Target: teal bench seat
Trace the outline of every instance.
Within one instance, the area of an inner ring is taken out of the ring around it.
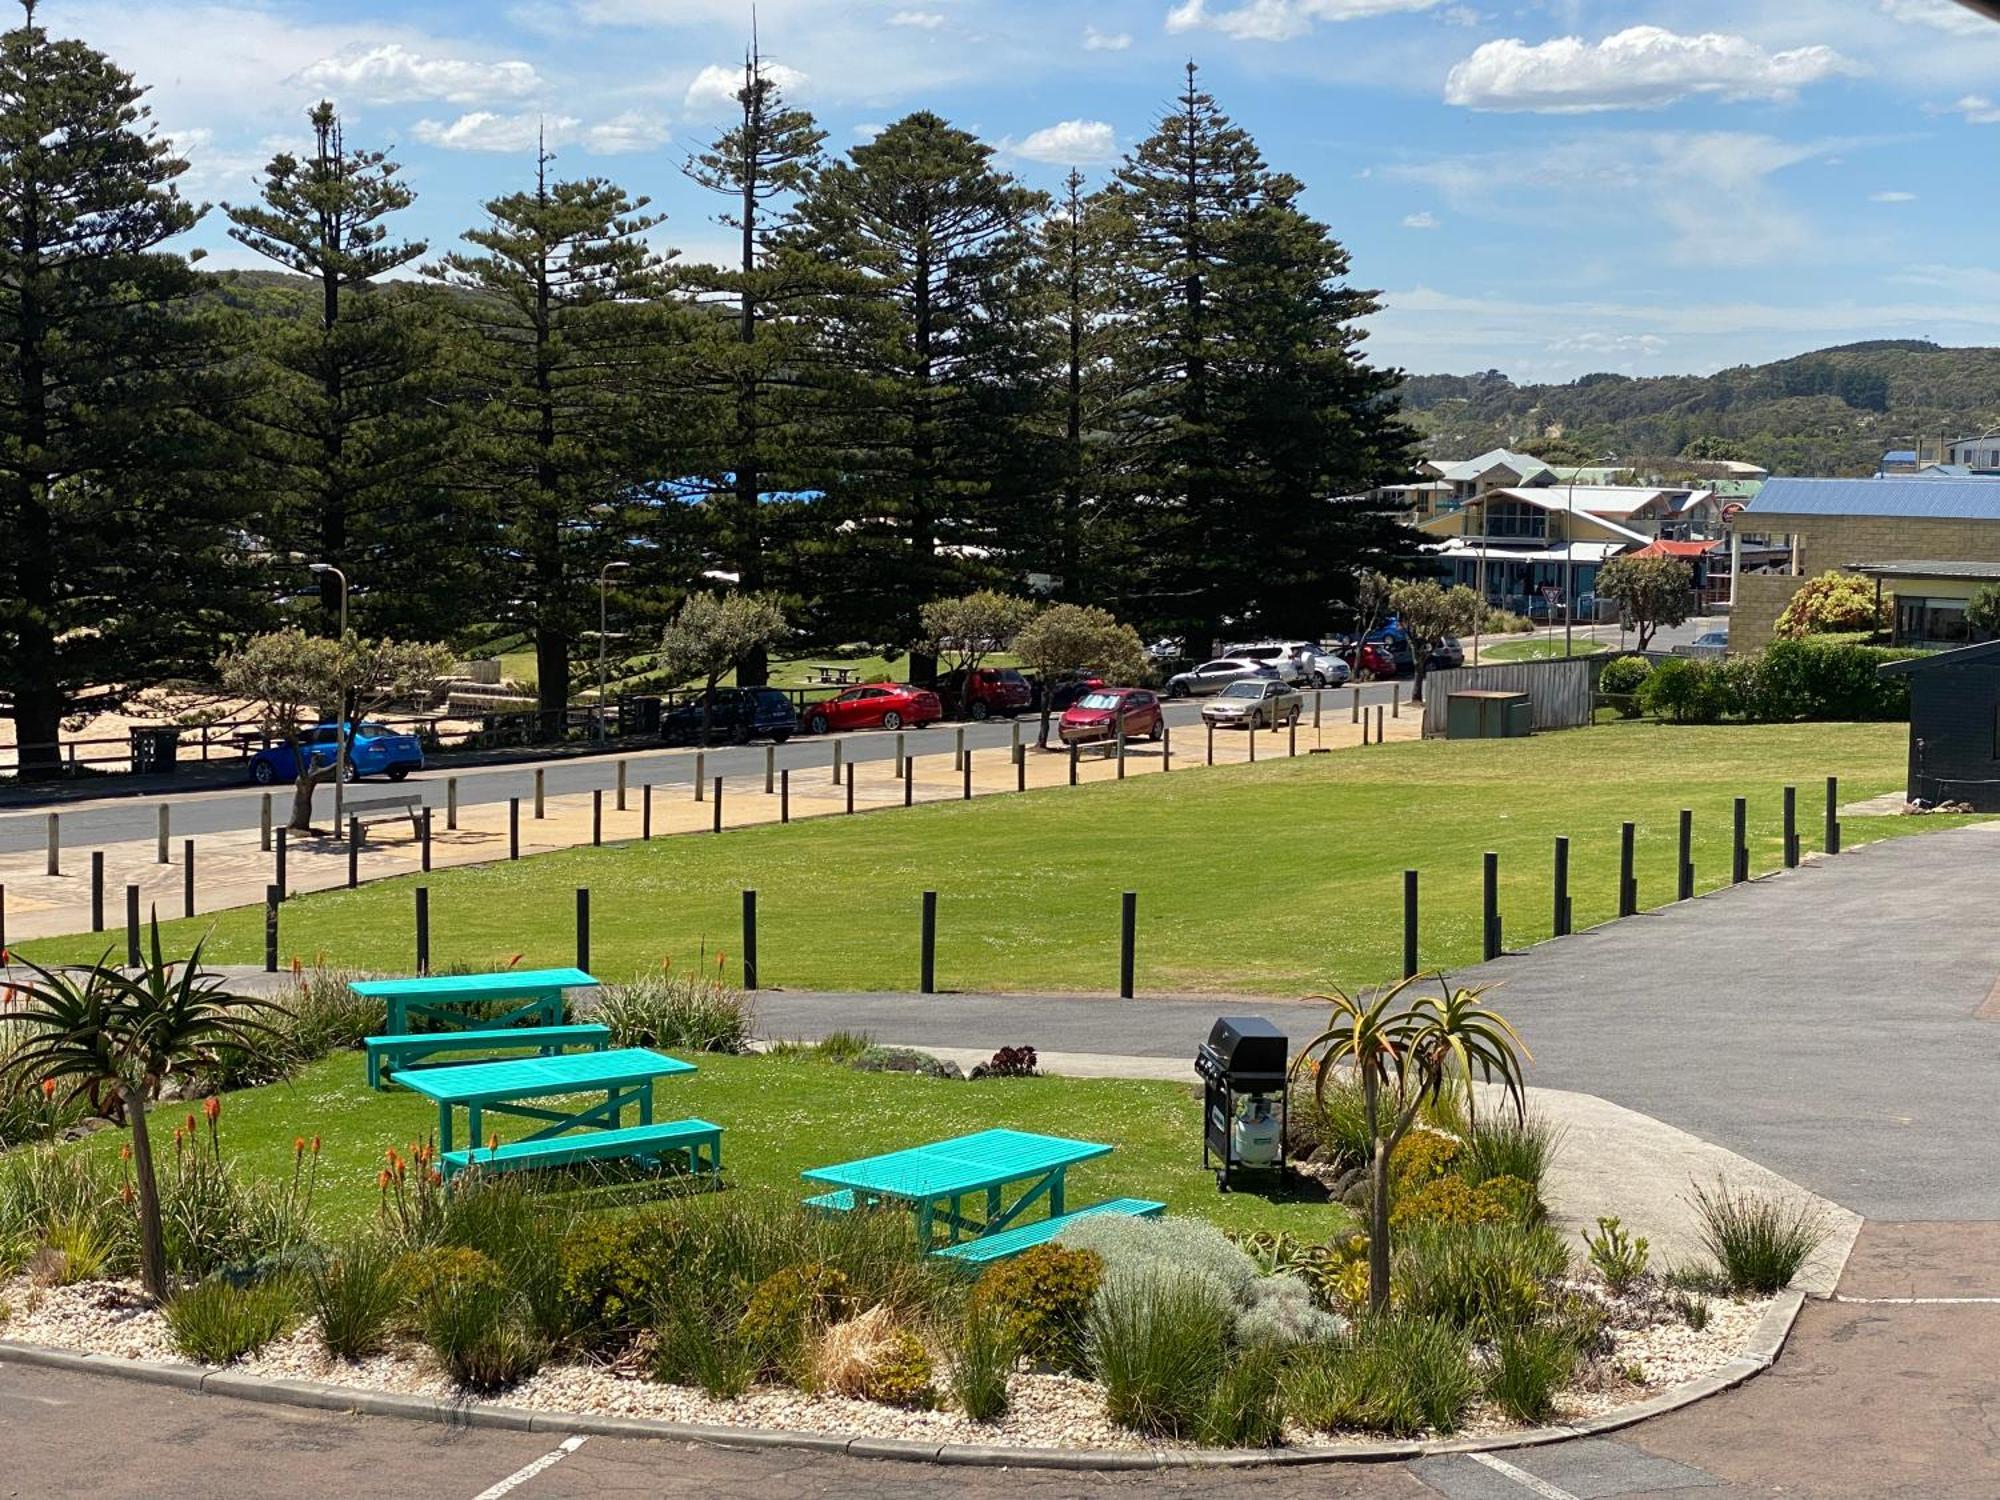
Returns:
[[[549,1167],[607,1158],[656,1158],[670,1151],[686,1151],[689,1172],[720,1179],[722,1127],[699,1119],[578,1133],[443,1153],[443,1170],[447,1178],[474,1165],[483,1171],[502,1171],[533,1167]]]
[[[610,1043],[610,1028],[597,1022],[546,1026],[523,1026],[410,1035],[373,1036],[364,1039],[368,1087],[382,1090],[385,1062],[391,1069],[405,1067],[422,1058],[443,1053],[533,1048],[542,1056],[560,1055],[574,1047],[603,1052]]]
[[[850,1190],[843,1189],[809,1197],[804,1200],[804,1206],[825,1213],[844,1213],[853,1211],[855,1207],[855,1194]]]
[[[1044,1219],[952,1245],[932,1252],[938,1257],[977,1266],[1009,1258],[1036,1245],[1046,1243],[1058,1237],[1068,1225],[1079,1219],[1106,1214],[1148,1218],[1158,1217],[1164,1213],[1164,1203],[1147,1200],[1120,1198],[1097,1203],[1056,1217]]]

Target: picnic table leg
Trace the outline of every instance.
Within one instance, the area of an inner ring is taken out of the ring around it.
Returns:
[[[1051,1218],[1061,1217],[1065,1211],[1065,1169],[1058,1166],[1051,1175],[1048,1199],[1048,1213]]]
[[[438,1137],[440,1157],[453,1150],[452,1115],[452,1105],[442,1101],[439,1105],[439,1124]]]
[[[653,1124],[653,1091],[650,1084],[641,1084],[638,1090],[639,1124],[644,1127]]]
[[[482,1128],[482,1111],[478,1104],[467,1104],[468,1150],[472,1153],[472,1157],[476,1161],[476,1153],[483,1141]]]
[[[919,1202],[917,1211],[918,1223],[918,1236],[920,1253],[928,1253],[932,1246],[934,1219],[934,1204],[928,1197]]]
[[[984,1232],[991,1232],[993,1224],[999,1219],[1001,1212],[1001,1191],[998,1185],[988,1189]]]

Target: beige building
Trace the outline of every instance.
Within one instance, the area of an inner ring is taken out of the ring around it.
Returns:
[[[1755,651],[1771,641],[1776,620],[1804,581],[1831,571],[1859,571],[1879,580],[1885,600],[1894,598],[1899,634],[1927,642],[1950,638],[1952,611],[1962,612],[1963,601],[1986,582],[1970,564],[2000,565],[2000,479],[1918,475],[1852,479],[1773,478],[1731,522],[1732,557],[1731,651]],[[1772,559],[1761,567],[1750,566],[1755,556]]]

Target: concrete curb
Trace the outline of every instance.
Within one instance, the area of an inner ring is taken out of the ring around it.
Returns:
[[[1715,1372],[1614,1412],[1571,1425],[1531,1428],[1497,1437],[1382,1442],[1266,1450],[1062,1450],[914,1441],[746,1427],[717,1427],[643,1418],[544,1412],[484,1402],[455,1402],[306,1381],[253,1376],[230,1370],[117,1358],[0,1339],[0,1360],[275,1405],[436,1422],[450,1427],[643,1438],[739,1449],[785,1449],[905,1462],[1091,1472],[1305,1466],[1341,1462],[1393,1462],[1429,1456],[1515,1449],[1550,1444],[1622,1429],[1727,1391],[1767,1369],[1779,1355],[1806,1298],[1797,1290],[1781,1294],[1754,1330],[1745,1353]]]

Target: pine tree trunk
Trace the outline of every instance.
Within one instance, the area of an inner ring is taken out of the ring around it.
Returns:
[[[132,1138],[133,1162],[138,1204],[141,1279],[147,1298],[156,1303],[164,1301],[168,1292],[166,1258],[157,1179],[151,1145],[144,1088],[121,1083],[120,1094],[124,1101]]]

